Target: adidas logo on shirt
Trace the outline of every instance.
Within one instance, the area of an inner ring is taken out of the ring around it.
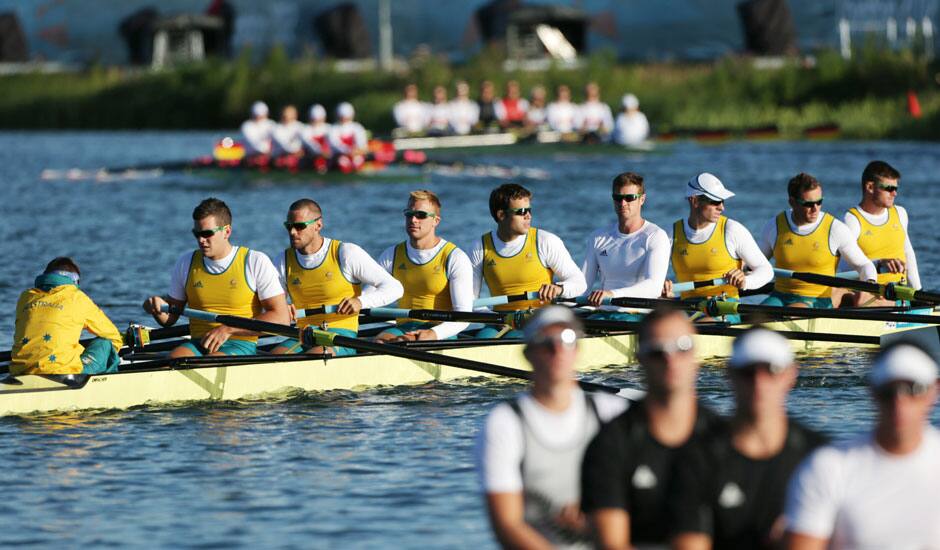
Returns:
[[[203,285],[201,281],[196,281],[193,286],[195,287],[193,288],[203,288]]]
[[[784,245],[788,245],[792,246],[794,244],[792,238],[788,238],[784,243]]]
[[[743,492],[737,484],[733,482],[727,482],[723,488],[718,500],[720,506],[724,508],[733,508],[741,506],[745,501],[745,496]]]
[[[646,464],[641,464],[635,471],[631,480],[633,486],[639,489],[650,489],[656,486],[658,481],[652,470]]]
[[[294,278],[291,282],[292,285],[301,285],[301,281],[298,276],[298,278]]]
[[[496,264],[495,260],[492,259],[488,261],[487,260],[486,265],[489,267],[494,267]]]
[[[397,266],[398,271],[399,270],[406,270],[406,264],[404,263],[402,263]]]
[[[599,255],[600,256],[607,257],[608,255],[606,248],[604,251],[603,249]]]

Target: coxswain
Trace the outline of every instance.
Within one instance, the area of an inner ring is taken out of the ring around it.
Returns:
[[[579,107],[571,101],[571,97],[570,88],[566,85],[562,84],[557,87],[555,101],[549,104],[546,110],[546,118],[550,129],[561,134],[571,134],[577,131],[580,126],[580,114]]]
[[[243,137],[246,154],[249,157],[266,156],[271,154],[272,144],[272,136],[275,125],[268,117],[269,111],[268,107],[263,101],[255,101],[251,108],[251,118],[243,123],[240,130]]]
[[[172,326],[179,318],[181,309],[186,306],[215,313],[285,324],[289,322],[289,314],[284,291],[271,261],[265,253],[232,244],[230,238],[233,230],[231,210],[223,201],[215,198],[206,198],[194,209],[192,234],[197,241],[198,250],[180,255],[171,273],[170,290],[166,296],[150,296],[142,306],[162,326]],[[256,355],[258,334],[247,330],[196,319],[190,319],[191,340],[171,350],[170,358],[209,355]],[[163,305],[170,305],[170,312],[160,311]]]
[[[336,162],[341,171],[345,173],[357,171],[363,167],[368,146],[368,140],[366,131],[362,125],[354,120],[355,111],[352,105],[346,101],[338,105],[336,112],[338,121],[330,128],[329,139],[331,149],[336,156]]]
[[[538,85],[533,87],[530,93],[531,100],[527,112],[524,126],[531,132],[539,131],[547,128],[547,119],[546,92],[544,86]]]
[[[480,113],[480,106],[474,101],[469,98],[469,85],[464,81],[458,81],[456,85],[456,97],[450,101],[449,114],[449,124],[454,134],[459,135],[464,135],[469,134],[479,121]]]
[[[290,205],[284,224],[291,244],[276,260],[276,270],[291,299],[290,312],[299,327],[313,326],[342,336],[353,337],[358,336],[359,312],[362,308],[380,307],[392,303],[402,296],[402,285],[378,265],[373,258],[358,245],[329,238],[322,235],[324,225],[323,212],[319,204],[311,199],[303,198]],[[276,354],[306,353],[342,356],[356,354],[354,349],[342,347],[303,346],[297,339],[287,339],[271,351]],[[310,311],[322,308],[322,312]],[[301,316],[298,312],[308,310]]]
[[[785,508],[788,549],[797,550],[900,548],[919,549],[936,548],[940,542],[940,507],[936,501],[940,492],[940,475],[937,470],[940,459],[940,430],[929,421],[938,397],[937,364],[929,353],[912,343],[901,341],[882,349],[872,367],[868,380],[877,415],[873,430],[850,439],[817,449],[800,467],[789,484]]]
[[[480,91],[480,95],[477,101],[479,108],[478,129],[482,131],[490,131],[492,127],[497,126],[499,121],[496,108],[497,100],[495,96],[495,88],[492,82],[488,80],[484,80],[481,84]]]
[[[895,203],[899,187],[900,173],[885,161],[871,161],[864,170],[861,179],[862,199],[858,206],[847,210],[843,220],[864,254],[874,262],[879,273],[878,280],[879,284],[896,283],[920,289],[921,285],[915,254],[909,236],[907,211]],[[865,293],[849,293],[839,290],[833,290],[833,302],[851,306],[876,306],[895,305],[894,301],[880,299]]]
[[[759,288],[771,281],[774,274],[772,267],[745,226],[722,215],[725,201],[734,196],[717,177],[709,173],[702,173],[688,181],[686,192],[690,212],[687,218],[675,221],[672,228],[672,247],[671,262],[678,282],[708,281],[723,277],[725,285],[711,285],[680,293],[682,299],[715,297],[731,301],[739,301],[739,291]],[[725,315],[722,320],[731,323],[741,322],[739,315]],[[672,295],[672,283],[667,279],[663,292],[667,297]],[[742,270],[745,266],[751,271],[747,274]]]
[[[650,127],[646,116],[639,109],[639,102],[636,96],[628,93],[623,96],[621,101],[622,109],[615,121],[612,139],[616,144],[627,146],[640,146],[649,138]]]
[[[726,372],[734,392],[735,408],[729,425],[705,445],[693,448],[678,461],[670,518],[673,533],[672,548],[679,550],[694,550],[716,548],[766,549],[782,547],[785,524],[783,515],[787,485],[792,473],[808,454],[828,441],[825,436],[804,426],[787,414],[787,397],[797,381],[798,372],[789,341],[775,331],[753,327],[735,340]]]
[[[626,399],[608,394],[591,394],[581,391],[575,379],[580,323],[569,308],[550,306],[538,311],[525,327],[524,356],[532,366],[533,374],[530,390],[494,407],[487,417],[477,439],[475,460],[492,530],[503,548],[569,548],[590,546],[591,534],[585,517],[580,508],[580,467],[585,448],[602,424],[621,414],[629,403]]]
[[[532,215],[531,192],[518,184],[506,183],[491,191],[489,202],[490,213],[497,225],[495,230],[485,233],[475,244],[470,255],[474,273],[474,296],[478,297],[484,281],[492,296],[510,296],[528,292],[538,292],[538,298],[511,302],[494,307],[500,311],[516,311],[542,307],[556,298],[573,298],[582,294],[586,288],[584,276],[572,259],[562,240],[554,234],[531,226]],[[516,330],[505,332],[506,327],[487,326],[476,335],[481,338],[520,337],[522,332]]]
[[[527,100],[521,97],[519,82],[511,80],[506,83],[506,95],[498,100],[495,104],[495,108],[496,116],[501,127],[506,128],[524,126],[529,105]]]
[[[438,85],[433,88],[433,101],[428,110],[428,125],[427,134],[436,136],[447,135],[451,133],[450,122],[451,117],[450,110],[450,104],[447,97],[447,91],[444,86]]]
[[[683,312],[671,309],[658,309],[645,316],[637,334],[637,356],[647,389],[646,397],[603,426],[585,451],[581,472],[581,506],[595,529],[596,547],[615,549],[664,547],[668,544],[671,526],[669,511],[675,469],[683,454],[710,441],[723,429],[725,421],[697,400],[696,381],[700,366],[696,359],[694,343],[695,331],[693,324]]]
[[[588,302],[594,306],[600,306],[602,312],[594,314],[591,318],[637,321],[639,316],[623,308],[602,305],[604,299],[620,297],[651,298],[659,297],[668,272],[670,256],[670,244],[668,236],[660,227],[643,218],[642,211],[646,196],[643,176],[630,172],[617,175],[612,182],[613,209],[617,217],[617,223],[596,230],[587,240],[587,254],[582,268],[589,291]],[[597,281],[599,288],[591,290]]]
[[[26,374],[53,375],[116,373],[120,359],[117,353],[123,344],[121,333],[96,304],[79,288],[80,270],[76,263],[69,257],[58,257],[49,262],[41,275],[36,277],[33,287],[23,291],[17,302],[13,345],[11,353],[10,372],[14,376]],[[85,345],[79,342],[84,329],[97,336]]]
[[[873,282],[877,276],[876,268],[859,247],[855,239],[846,225],[822,210],[823,190],[821,183],[810,174],[800,173],[789,180],[787,188],[790,210],[781,212],[767,222],[760,235],[759,244],[765,256],[772,259],[777,267],[797,272],[816,273],[832,277],[836,274],[840,258],[858,272],[860,280]],[[832,308],[832,287],[813,284],[786,277],[777,277],[774,283],[774,291],[761,303],[765,305],[795,307]]]
[[[397,126],[396,130],[396,134],[407,135],[423,135],[427,129],[428,112],[428,105],[418,99],[418,89],[415,84],[409,83],[404,90],[403,99],[396,103],[393,109],[393,115]]]
[[[579,107],[580,124],[579,131],[584,141],[605,141],[612,132],[614,123],[610,106],[600,100],[600,88],[595,82],[589,82],[585,88],[586,100]]]
[[[388,248],[378,257],[378,263],[403,285],[404,293],[398,302],[400,308],[463,311],[473,311],[473,271],[468,256],[454,244],[436,235],[436,230],[442,221],[441,202],[433,192],[426,190],[418,190],[410,193],[407,205],[403,212],[406,240]],[[464,322],[446,322],[438,324],[432,322],[404,319],[400,319],[396,327],[385,330],[376,338],[383,341],[435,340],[455,337],[469,325]]]
[[[272,150],[271,155],[276,158],[281,157],[299,157],[303,152],[303,147],[302,134],[305,126],[298,119],[298,113],[297,108],[293,105],[288,105],[283,108],[281,118],[279,123],[275,125],[272,134]]]
[[[326,109],[321,104],[316,104],[310,107],[309,116],[309,123],[304,126],[301,135],[303,146],[308,156],[312,158],[313,167],[319,172],[323,173],[328,170],[328,161],[333,156],[329,141],[329,135],[331,126],[327,121]]]

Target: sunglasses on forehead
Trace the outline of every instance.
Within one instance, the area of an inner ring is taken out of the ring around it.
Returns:
[[[410,209],[403,210],[404,217],[409,218],[413,217],[420,220],[437,217],[437,213],[427,211]]]
[[[623,194],[613,193],[612,198],[615,203],[618,203],[623,201],[630,202],[634,202],[640,198],[645,194],[641,193],[637,193]]]
[[[285,229],[289,231],[292,229],[299,231],[303,231],[305,229],[310,225],[320,220],[323,216],[319,216],[314,219],[301,222],[295,222],[287,221],[283,222]]]
[[[192,232],[193,236],[198,239],[200,238],[207,239],[211,238],[214,234],[219,232],[225,229],[228,225],[224,225],[209,229],[201,230],[193,229]]]
[[[524,207],[522,208],[506,208],[505,210],[510,213],[514,215],[520,216],[524,216],[532,213],[532,207]]]

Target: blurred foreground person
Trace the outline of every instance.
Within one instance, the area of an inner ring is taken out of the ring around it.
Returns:
[[[671,500],[674,549],[685,550],[728,548],[770,549],[780,547],[784,533],[783,510],[787,484],[792,473],[809,452],[826,442],[824,437],[787,417],[786,400],[797,379],[798,370],[788,341],[778,333],[762,328],[753,328],[736,339],[727,372],[735,395],[735,411],[727,430],[680,458],[674,495]]]
[[[504,548],[588,547],[590,539],[588,525],[579,508],[579,472],[584,449],[602,423],[621,413],[629,402],[625,399],[607,394],[584,394],[574,378],[580,324],[569,308],[549,306],[538,311],[525,327],[525,357],[533,366],[532,390],[494,408],[488,416],[477,442],[477,465],[493,531]]]
[[[643,113],[639,111],[639,102],[636,96],[632,94],[625,94],[622,99],[622,111],[618,115],[614,123],[613,141],[618,144],[626,146],[636,146],[645,142],[649,138],[650,127],[647,118]]]
[[[641,544],[667,544],[669,535],[668,499],[677,459],[682,453],[711,441],[723,428],[723,421],[715,414],[697,402],[695,384],[699,366],[693,347],[694,326],[683,312],[670,309],[653,310],[645,317],[638,333],[638,358],[645,374],[648,393],[646,398],[634,404],[624,413],[603,426],[585,453],[582,469],[582,509],[588,514],[596,532],[598,546],[607,549],[624,549]]]
[[[789,485],[786,507],[788,548],[798,550],[833,548],[898,548],[913,549],[940,548],[940,505],[937,501],[940,490],[940,430],[928,424],[930,413],[937,400],[937,364],[923,349],[911,343],[901,341],[882,350],[873,366],[869,381],[877,409],[877,419],[873,432],[819,449],[801,465]]]

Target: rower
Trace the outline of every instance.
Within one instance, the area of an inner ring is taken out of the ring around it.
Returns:
[[[602,305],[603,299],[618,297],[659,298],[668,271],[670,255],[670,241],[665,231],[642,217],[642,208],[645,203],[645,189],[643,177],[630,171],[617,175],[612,182],[613,207],[617,218],[617,223],[597,230],[588,238],[587,245],[588,252],[582,268],[586,281],[587,288],[591,289],[599,277],[599,288],[590,292],[588,302],[594,306],[601,306],[603,312],[592,315],[591,318],[602,319],[638,321],[640,316],[629,313],[625,309]]]
[[[579,108],[580,123],[579,132],[585,142],[606,141],[613,130],[614,122],[610,107],[601,101],[599,86],[594,82],[589,82],[585,88],[586,100]]]
[[[649,138],[650,127],[647,118],[643,113],[639,111],[639,102],[636,96],[628,93],[623,96],[621,101],[622,107],[622,111],[618,115],[614,125],[613,140],[616,144],[627,146],[635,146],[643,144]]]
[[[501,127],[505,128],[516,127],[520,127],[524,125],[529,105],[527,100],[521,97],[520,88],[518,82],[514,80],[509,80],[506,85],[506,95],[498,100],[495,104],[495,110],[498,121]]]
[[[702,173],[688,181],[686,194],[689,205],[689,218],[676,221],[673,225],[671,262],[678,282],[705,281],[723,277],[725,284],[708,286],[680,293],[682,299],[716,297],[734,301],[738,300],[740,290],[759,288],[773,279],[773,269],[747,229],[741,224],[722,215],[725,201],[734,196],[717,177],[709,173]],[[723,320],[730,323],[741,322],[738,315],[726,315]],[[664,286],[664,294],[671,297],[672,283],[667,280]],[[745,266],[751,271],[747,274],[741,269]]]
[[[309,116],[309,124],[304,125],[301,135],[303,146],[306,152],[313,157],[313,163],[316,170],[322,173],[327,171],[328,167],[327,161],[332,155],[329,140],[330,124],[326,122],[327,114],[325,108],[318,103],[310,107]]]
[[[587,523],[579,508],[580,490],[580,464],[585,448],[602,424],[619,415],[629,403],[623,398],[606,394],[587,394],[578,387],[574,375],[578,353],[577,342],[580,324],[569,308],[550,306],[540,310],[525,327],[525,357],[532,365],[533,373],[531,390],[497,406],[488,415],[478,437],[476,449],[477,468],[493,532],[504,548],[588,547],[591,539]]]
[[[458,81],[456,85],[456,97],[450,101],[449,108],[449,124],[453,132],[458,135],[465,135],[470,133],[479,120],[480,112],[480,106],[474,101],[469,98],[469,85],[464,81]]]
[[[336,111],[338,122],[330,128],[329,138],[331,149],[337,156],[336,161],[341,171],[345,173],[357,171],[363,166],[368,146],[368,141],[366,131],[360,123],[354,121],[355,111],[352,105],[346,101],[338,105]]]
[[[908,234],[908,214],[904,208],[895,204],[901,174],[885,161],[872,161],[864,169],[861,180],[862,199],[858,206],[848,210],[843,219],[849,230],[866,256],[873,260],[879,272],[878,283],[898,283],[920,289],[921,285],[915,254]],[[848,305],[894,305],[894,302],[875,298],[863,293],[847,293],[842,300]],[[835,291],[833,301],[838,303],[843,292]]]
[[[442,220],[440,199],[432,192],[427,190],[418,190],[410,193],[406,208],[403,212],[408,239],[386,249],[378,259],[378,263],[403,285],[404,293],[399,302],[399,308],[464,311],[468,312],[473,310],[473,272],[468,256],[452,243],[436,235],[436,230]],[[435,325],[431,322],[401,319],[396,327],[385,330],[376,338],[381,341],[433,340],[452,338],[468,327],[468,322],[447,322]]]
[[[773,259],[777,267],[793,271],[835,276],[840,258],[858,271],[860,279],[874,281],[877,275],[874,264],[865,256],[847,227],[841,222],[822,210],[823,190],[821,183],[810,174],[800,173],[789,180],[787,188],[791,210],[781,212],[767,222],[761,233],[759,244],[764,255]],[[821,308],[832,308],[832,287],[808,283],[785,277],[778,277],[774,284],[774,290],[762,305]]]
[[[478,129],[484,131],[489,131],[494,126],[498,124],[498,120],[496,108],[495,88],[492,82],[488,80],[484,80],[481,84],[479,97],[477,101],[479,108],[479,117],[477,125]]]
[[[44,375],[91,374],[116,373],[120,359],[117,352],[123,344],[120,332],[96,304],[79,288],[80,270],[76,263],[69,257],[58,257],[49,262],[42,274],[36,277],[33,287],[22,292],[17,301],[14,340],[11,354],[10,371],[11,375],[35,374]],[[98,336],[84,346],[79,340],[84,329]]]
[[[298,113],[297,108],[293,105],[288,105],[283,108],[281,118],[279,123],[275,125],[272,131],[272,151],[271,153],[273,157],[289,156],[298,156],[302,154],[303,150],[303,143],[301,137],[304,126],[298,119]]]
[[[397,125],[396,134],[409,135],[423,135],[427,128],[427,105],[418,99],[418,89],[415,84],[410,83],[404,88],[403,99],[396,103],[393,109],[393,115]]]
[[[274,123],[268,117],[269,112],[268,107],[263,101],[255,101],[251,108],[251,118],[241,125],[241,133],[244,139],[245,150],[247,157],[267,155],[271,154],[271,141],[274,128]]]
[[[436,136],[447,135],[451,133],[450,122],[450,104],[447,97],[447,89],[443,86],[439,85],[434,87],[433,92],[433,102],[428,109],[428,125],[427,134]]]
[[[525,127],[530,131],[537,131],[547,129],[546,94],[545,87],[538,85],[533,87],[530,93],[531,100],[526,114]]]
[[[314,326],[346,337],[357,337],[359,324],[358,314],[361,309],[387,305],[402,297],[402,285],[384,270],[358,245],[325,237],[321,234],[324,225],[322,208],[314,200],[303,198],[291,204],[284,223],[291,245],[276,259],[276,270],[291,299],[290,310],[299,327]],[[354,349],[342,347],[302,346],[297,339],[287,339],[272,350],[274,354],[305,353],[342,356],[356,354]],[[335,310],[322,313],[307,312],[301,317],[298,311],[321,308]],[[363,284],[371,286],[363,292]]]
[[[547,122],[551,130],[564,134],[570,134],[577,131],[580,126],[580,114],[578,106],[571,101],[571,97],[570,88],[566,85],[562,84],[557,87],[556,94],[556,100],[548,105],[546,112],[546,116]]]
[[[496,230],[487,233],[475,244],[470,256],[474,272],[474,296],[478,296],[484,280],[492,296],[513,295],[528,292],[538,292],[538,299],[517,301],[495,306],[495,310],[510,311],[542,307],[557,297],[572,298],[583,293],[586,288],[584,276],[572,259],[562,240],[550,232],[532,227],[531,192],[518,184],[506,183],[491,191],[489,202],[490,213],[497,224]],[[476,335],[481,338],[520,337],[522,332],[515,330],[502,334],[505,327],[487,326]]]
[[[274,323],[288,323],[289,314],[283,288],[271,261],[264,253],[231,244],[232,216],[229,208],[222,200],[207,197],[194,210],[192,216],[194,223],[192,232],[197,241],[198,250],[180,255],[171,274],[170,290],[165,297],[151,295],[142,306],[162,327],[171,326],[177,321],[184,306],[219,314],[247,317]],[[207,355],[256,355],[258,333],[200,320],[191,319],[190,332],[192,340],[173,349],[170,358]],[[164,305],[170,305],[170,312],[162,311]]]

